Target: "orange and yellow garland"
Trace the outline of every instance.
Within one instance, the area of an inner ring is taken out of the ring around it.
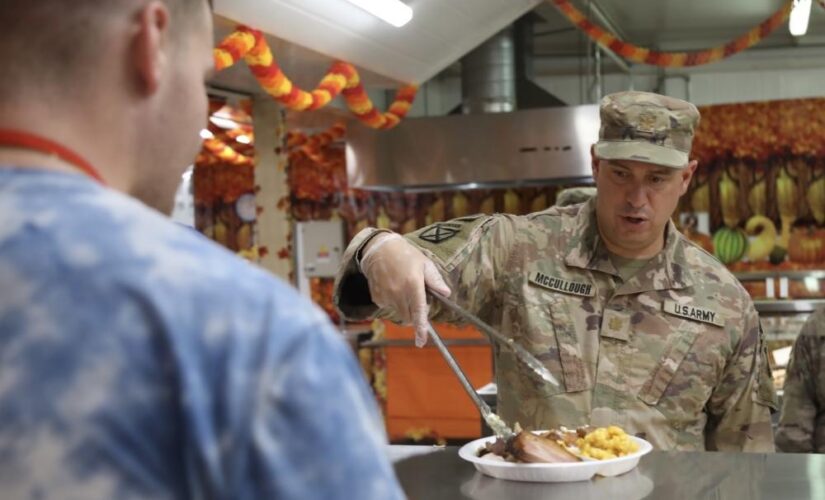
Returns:
[[[622,40],[589,21],[584,14],[571,4],[569,0],[551,0],[560,12],[572,23],[600,45],[633,62],[654,65],[664,67],[680,67],[693,66],[716,62],[746,49],[756,44],[782,24],[788,17],[793,5],[793,0],[787,0],[778,11],[752,30],[724,45],[700,51],[690,52],[660,52],[640,47]]]
[[[411,106],[417,91],[417,85],[406,85],[398,90],[395,101],[391,104],[388,111],[383,113],[376,110],[361,84],[358,72],[351,64],[339,61],[334,62],[315,90],[307,92],[294,85],[279,67],[262,33],[248,27],[240,26],[214,49],[215,66],[218,71],[231,66],[243,58],[263,88],[278,101],[291,110],[313,110],[323,107],[338,95],[342,93],[348,107],[360,121],[373,128],[386,129],[394,127],[406,114]]]
[[[323,148],[334,141],[343,137],[346,131],[346,127],[344,123],[338,122],[328,129],[320,133],[309,136],[301,132],[291,131],[287,133],[286,146],[291,160],[299,153],[304,154],[316,163],[321,163],[324,161],[320,153]]]
[[[254,164],[254,160],[251,158],[238,152],[233,148],[223,141],[217,138],[203,139],[203,146],[207,151],[215,156],[219,159],[227,163],[234,165],[250,165]]]

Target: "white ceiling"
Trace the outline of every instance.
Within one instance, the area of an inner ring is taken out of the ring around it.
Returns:
[[[393,88],[400,82],[424,82],[451,65],[487,38],[531,10],[537,14],[536,32],[545,34],[535,37],[535,55],[552,57],[555,65],[559,58],[581,58],[587,53],[587,39],[563,17],[548,0],[404,0],[414,11],[413,21],[401,28],[394,28],[344,0],[215,0],[216,23],[215,38],[216,42],[231,31],[236,24],[243,23],[265,32],[278,61],[287,75],[303,88],[313,88],[334,59],[343,59],[357,66],[366,86],[374,88]],[[598,23],[613,30],[623,39],[645,47],[661,50],[696,50],[726,43],[762,22],[782,5],[783,0],[574,0],[574,4]],[[749,50],[749,57],[761,51],[783,47],[782,58],[791,61],[797,48],[804,64],[825,65],[825,49],[820,58],[818,46],[825,47],[825,10],[814,0],[808,34],[798,39],[789,35],[786,23],[768,38]],[[261,91],[244,64],[240,64],[220,73],[211,83],[218,86],[254,93]],[[577,65],[568,71],[580,71]]]
[[[498,31],[539,4],[543,0],[405,0],[415,13],[413,19],[405,26],[397,29],[344,0],[215,0],[215,14],[246,24],[313,51],[350,62],[360,69],[366,69],[400,82],[421,83],[432,77]]]
[[[618,35],[627,41],[645,47],[660,50],[696,50],[713,47],[727,42],[743,34],[769,17],[784,4],[783,0],[572,0],[583,13],[588,13],[588,6],[592,6],[590,18],[602,26],[605,18]],[[561,53],[580,52],[583,38],[577,30],[568,30],[572,25],[549,2],[545,2],[535,10],[546,21],[537,27],[537,31],[567,30],[542,36],[537,39],[536,50],[545,53]],[[825,10],[814,0],[812,8],[808,34],[798,39],[791,36],[785,22],[768,38],[752,48],[787,47],[825,43]],[[596,15],[594,11],[602,11],[604,19]]]

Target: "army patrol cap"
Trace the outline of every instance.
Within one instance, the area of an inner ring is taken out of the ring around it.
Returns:
[[[635,160],[680,169],[687,166],[695,129],[699,122],[700,116],[696,106],[683,100],[646,92],[628,91],[606,95],[600,103],[600,112],[601,124],[598,143],[594,147],[595,154],[598,158],[608,160]]]

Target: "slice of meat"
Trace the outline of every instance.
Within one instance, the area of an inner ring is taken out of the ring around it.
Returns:
[[[575,432],[565,432],[562,438],[564,445],[571,447],[576,446],[578,437]]]
[[[523,431],[513,437],[509,444],[509,451],[519,462],[536,463],[553,463],[576,462],[581,460],[553,440],[540,437],[529,432]]]
[[[487,454],[493,454],[504,457],[507,455],[507,443],[505,439],[497,438],[494,442],[486,444],[484,448],[480,451],[479,456],[483,456]]]
[[[565,433],[557,429],[553,429],[539,435],[542,437],[547,439],[551,439],[556,441],[563,440]]]
[[[558,442],[561,441],[565,445],[569,447],[576,446],[576,442],[578,437],[575,431],[569,430],[552,429],[551,430],[539,435],[544,438]]]

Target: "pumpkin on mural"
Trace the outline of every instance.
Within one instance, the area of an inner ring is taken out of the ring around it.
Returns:
[[[816,229],[811,226],[806,228],[794,228],[791,235],[788,249],[788,256],[791,261],[806,264],[819,263],[825,261],[825,229]]]

